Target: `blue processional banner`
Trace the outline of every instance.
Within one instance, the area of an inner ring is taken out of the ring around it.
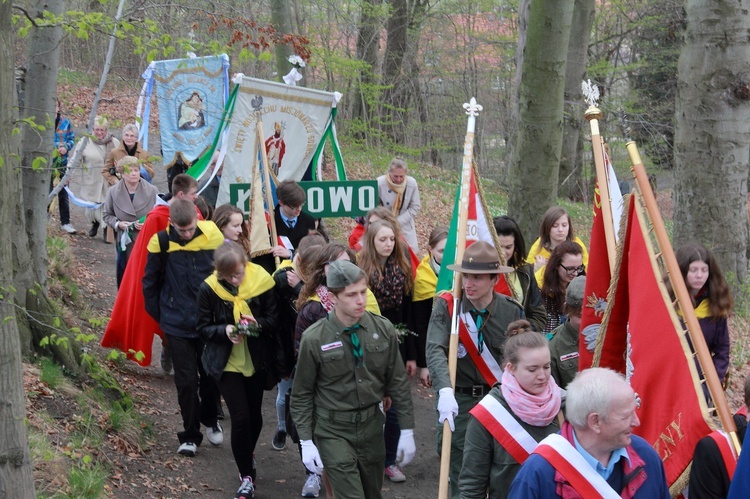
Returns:
[[[150,96],[155,84],[158,105],[163,162],[166,168],[171,167],[180,154],[186,162],[191,163],[211,147],[214,139],[220,127],[220,122],[226,101],[229,95],[229,57],[225,54],[220,55],[160,61],[153,61],[143,75],[145,82],[139,105],[139,112],[143,108],[143,122],[140,130],[139,139],[145,149],[148,149],[148,127],[150,115]]]

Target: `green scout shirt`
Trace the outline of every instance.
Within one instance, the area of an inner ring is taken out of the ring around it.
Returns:
[[[448,354],[451,324],[451,319],[446,301],[440,298],[436,298],[427,332],[426,355],[427,364],[435,391],[451,386],[448,367]],[[523,309],[518,303],[511,298],[495,293],[493,300],[487,308],[489,315],[482,330],[486,347],[502,367],[503,359],[503,349],[506,338],[508,325],[512,322],[521,318]],[[456,378],[456,386],[465,388],[487,383],[469,356],[459,343]],[[465,297],[459,305],[464,310],[470,310],[475,307]],[[476,321],[476,317],[472,312],[472,316]]]
[[[468,425],[464,441],[463,464],[459,480],[461,499],[484,499],[489,488],[489,497],[495,499],[505,499],[508,495],[512,482],[521,466],[477,419],[471,416]],[[556,417],[549,425],[542,427],[532,426],[522,421],[514,414],[515,419],[529,434],[532,438],[538,442],[551,434],[559,431],[559,424]],[[487,396],[496,398],[509,412],[513,413],[508,404],[504,399],[499,384],[494,386]]]
[[[553,332],[554,336],[550,342],[551,364],[551,374],[561,389],[566,389],[567,385],[573,380],[578,371],[579,350],[578,331],[570,324],[570,320],[557,327]]]
[[[363,363],[356,367],[349,333],[343,333],[345,327],[333,313],[308,328],[302,337],[292,392],[290,410],[301,440],[311,440],[313,433],[313,415],[318,410],[349,411],[363,410],[381,402],[384,396],[390,396],[397,411],[401,429],[413,429],[415,425],[410,389],[403,363],[400,356],[397,334],[389,320],[366,311],[358,323],[363,327],[357,331],[363,353]]]

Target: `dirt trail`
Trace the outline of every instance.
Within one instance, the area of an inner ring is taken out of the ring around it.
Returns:
[[[129,360],[123,368],[122,378],[133,393],[139,412],[153,424],[153,436],[147,450],[141,454],[132,454],[113,463],[114,469],[110,482],[115,498],[164,498],[192,496],[215,498],[232,498],[238,486],[237,471],[230,448],[231,422],[225,405],[225,443],[219,447],[213,447],[205,439],[195,458],[184,458],[176,453],[178,445],[176,431],[182,427],[172,377],[163,373],[159,365],[161,342],[156,338],[153,347],[153,366],[144,369]],[[412,396],[415,406],[417,455],[414,462],[404,469],[408,479],[405,483],[394,484],[385,479],[383,497],[389,499],[418,498],[436,496],[439,461],[435,451],[435,419],[433,391],[422,388],[415,378],[412,383]],[[297,449],[288,439],[285,451],[274,451],[270,443],[276,427],[275,391],[265,393],[263,405],[264,426],[256,452],[258,475],[256,498],[263,499],[299,497],[305,476]],[[115,251],[112,245],[104,244],[101,235],[90,239],[82,208],[71,206],[71,220],[78,233],[68,237],[76,259],[90,274],[90,280],[80,284],[81,300],[105,316],[109,316],[115,295]],[[163,171],[157,171],[156,185],[164,190],[165,180]],[[52,222],[53,232],[61,234],[55,211]]]

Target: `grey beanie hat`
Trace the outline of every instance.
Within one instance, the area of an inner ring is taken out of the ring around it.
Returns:
[[[364,272],[358,267],[349,261],[343,260],[336,260],[329,264],[327,275],[327,287],[335,289],[342,288],[362,280],[365,276]]]
[[[567,306],[573,308],[578,308],[582,307],[582,303],[585,291],[586,276],[576,276],[569,284],[566,291],[566,299],[565,301]]]

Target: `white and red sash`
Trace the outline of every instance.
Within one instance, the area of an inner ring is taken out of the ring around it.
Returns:
[[[530,454],[537,447],[537,441],[528,433],[508,410],[493,395],[487,395],[473,408],[469,411],[519,464],[523,464]]]
[[[572,444],[560,434],[553,434],[548,436],[538,444],[533,453],[542,456],[554,469],[558,471],[583,498],[620,499],[620,495],[591,466]]]
[[[459,329],[459,339],[466,349],[468,354],[473,362],[488,385],[492,386],[501,380],[503,371],[498,362],[492,355],[491,351],[486,345],[481,354],[478,352],[478,332],[475,321],[467,311],[460,314]]]
[[[707,435],[714,440],[719,450],[730,480],[731,481],[737,466],[737,462],[738,456],[737,456],[729,435],[725,432],[720,430],[716,430]]]

